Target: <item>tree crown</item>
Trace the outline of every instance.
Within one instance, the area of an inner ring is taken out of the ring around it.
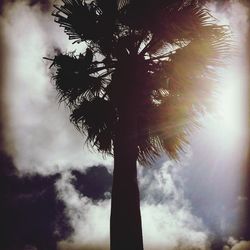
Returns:
[[[84,42],[87,46],[86,51],[77,55],[73,53],[60,53],[55,56],[52,64],[55,68],[54,79],[61,101],[65,101],[71,111],[70,119],[87,137],[87,141],[94,145],[99,151],[112,154],[116,128],[120,114],[127,105],[134,108],[136,113],[137,125],[136,137],[138,149],[138,160],[142,163],[147,163],[154,160],[162,152],[166,152],[171,158],[178,159],[178,152],[182,150],[187,142],[187,135],[194,127],[198,126],[197,113],[209,107],[213,99],[214,86],[217,81],[216,74],[218,67],[224,65],[224,61],[229,52],[230,35],[228,27],[217,25],[207,9],[203,8],[194,1],[180,0],[97,0],[90,1],[70,0],[63,0],[63,4],[55,7],[53,14],[57,23],[64,28],[65,32],[74,43]]]

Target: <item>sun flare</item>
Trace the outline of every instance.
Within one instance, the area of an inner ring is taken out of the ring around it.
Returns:
[[[243,88],[243,75],[240,71],[239,67],[235,65],[228,68],[229,69],[221,70],[220,74],[221,78],[220,81],[221,81],[218,93],[215,112],[218,114],[218,118],[220,122],[224,129],[232,133],[237,133],[237,131],[241,130],[242,123],[244,118],[244,96],[245,94]]]

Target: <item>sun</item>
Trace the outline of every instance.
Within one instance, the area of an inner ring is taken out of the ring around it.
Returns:
[[[235,65],[219,72],[220,77],[220,81],[218,89],[218,93],[216,107],[216,113],[218,114],[218,118],[223,125],[224,129],[232,133],[237,133],[237,131],[241,129],[242,124],[244,117],[244,101],[245,95],[243,85],[243,74],[241,74],[240,69]]]
[[[213,3],[209,4],[213,14],[221,25],[226,25],[230,27],[232,39],[232,54],[229,58],[225,58],[227,61],[227,67],[218,70],[218,85],[215,90],[216,94],[213,110],[215,121],[212,126],[215,134],[223,134],[227,138],[226,142],[231,139],[231,143],[237,138],[241,138],[246,135],[247,113],[247,79],[248,71],[247,73],[246,50],[247,16],[247,9],[236,1],[235,3],[227,5],[224,9],[218,9]]]
[[[210,133],[211,137],[216,138],[217,143],[221,145],[226,148],[233,148],[237,151],[241,148],[240,144],[245,145],[244,141],[246,136],[247,128],[247,94],[246,87],[247,83],[246,74],[246,68],[243,63],[241,58],[231,63],[228,67],[219,70],[218,75],[219,76],[217,84],[215,91],[215,96],[213,105],[211,113],[204,117],[204,124]]]

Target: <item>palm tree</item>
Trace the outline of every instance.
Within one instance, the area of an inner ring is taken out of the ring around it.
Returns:
[[[59,102],[65,102],[71,111],[70,120],[79,130],[85,134],[88,143],[102,153],[114,155],[114,163],[110,225],[111,242],[111,250],[143,250],[143,245],[139,193],[137,179],[137,161],[143,165],[151,163],[165,151],[171,159],[178,159],[179,152],[184,150],[189,132],[198,125],[197,114],[209,107],[213,99],[211,94],[216,82],[216,68],[223,64],[223,56],[227,56],[228,46],[228,31],[227,27],[216,25],[213,18],[207,10],[198,5],[196,1],[180,0],[97,0],[92,1],[70,0],[63,0],[63,4],[55,7],[53,14],[57,23],[63,28],[70,39],[77,43],[85,42],[86,50],[79,54],[73,53],[58,53],[53,59],[52,65],[54,69],[53,78],[59,94]]]

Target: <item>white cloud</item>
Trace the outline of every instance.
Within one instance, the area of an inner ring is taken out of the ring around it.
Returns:
[[[71,238],[66,241],[60,243],[62,250],[66,247],[80,246],[84,247],[88,246],[103,247],[108,245],[109,233],[109,228],[110,200],[106,200],[95,203],[90,199],[86,197],[80,195],[74,188],[70,182],[72,177],[67,171],[57,183],[57,187],[59,196],[65,203],[67,207],[67,214],[70,219],[72,225],[74,229],[74,233]]]
[[[142,213],[144,233],[144,241],[147,249],[167,249],[207,249],[208,245],[208,239],[207,232],[201,220],[192,214],[191,209],[191,205],[187,199],[185,199],[183,191],[183,183],[179,176],[178,171],[172,163],[169,161],[163,164],[159,168],[144,170],[145,174],[140,176],[140,180],[142,192],[147,194],[143,197],[142,208]]]
[[[240,241],[240,242],[234,245],[231,250],[250,250],[250,241]]]
[[[208,243],[208,239],[206,234],[200,226],[201,222],[199,219],[194,217],[188,209],[184,207],[182,208],[171,209],[171,204],[161,204],[155,205],[143,204],[142,209],[142,213],[144,234],[144,239],[145,249],[177,249],[207,249]]]

